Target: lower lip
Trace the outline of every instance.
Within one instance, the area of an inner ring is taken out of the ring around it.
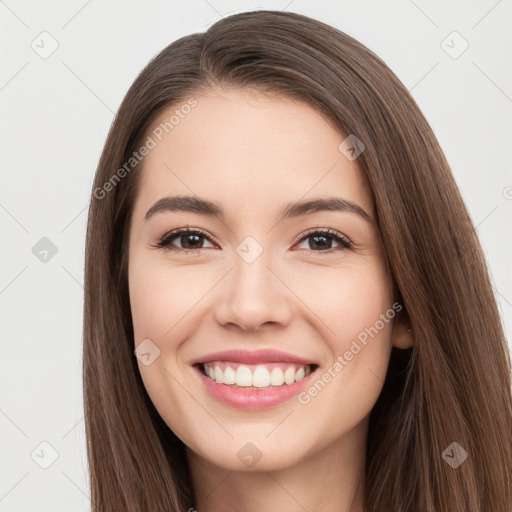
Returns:
[[[204,375],[201,369],[197,366],[193,368],[199,375],[206,388],[214,398],[227,405],[242,409],[257,410],[264,409],[276,406],[291,399],[300,393],[309,383],[317,368],[301,380],[289,385],[284,384],[280,386],[257,389],[252,389],[236,388],[229,385],[220,384]]]

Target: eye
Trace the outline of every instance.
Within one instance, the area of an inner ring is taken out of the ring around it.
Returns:
[[[208,247],[204,247],[204,241],[209,240],[209,236],[199,229],[190,229],[180,228],[164,235],[155,245],[155,247],[176,251],[182,251],[186,253],[194,252]],[[315,229],[309,232],[299,240],[299,244],[305,241],[309,241],[309,249],[305,248],[309,252],[324,252],[331,253],[337,250],[351,249],[353,244],[342,234],[330,229],[322,230]],[[333,241],[340,246],[333,249]],[[181,246],[177,246],[173,243],[178,241]],[[211,243],[209,247],[215,247]]]
[[[333,241],[339,244],[339,248],[334,248],[334,250],[352,249],[352,243],[342,234],[330,229],[322,230],[315,229],[315,230],[309,232],[300,239],[299,243],[309,240],[309,247],[308,252],[326,252],[331,253],[330,249],[332,249]]]
[[[208,239],[205,233],[200,230],[194,229],[184,229],[182,228],[166,234],[156,243],[156,247],[189,252],[205,248],[203,245],[204,241]],[[172,243],[177,240],[183,246],[177,247]]]

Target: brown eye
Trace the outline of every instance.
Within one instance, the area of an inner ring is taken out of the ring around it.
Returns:
[[[181,229],[167,234],[158,242],[157,246],[161,248],[166,248],[172,250],[197,250],[205,248],[203,245],[207,237],[201,231],[185,229]],[[181,246],[176,247],[173,242],[177,241]]]
[[[331,230],[321,231],[318,230],[310,232],[300,240],[299,244],[304,241],[308,241],[308,247],[305,248],[311,252],[327,252],[333,248],[333,243],[340,246],[334,250],[345,249],[351,249],[351,244],[349,240],[341,234]]]

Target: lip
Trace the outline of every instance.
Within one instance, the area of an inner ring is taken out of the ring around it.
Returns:
[[[315,366],[311,373],[301,380],[289,385],[284,384],[280,386],[257,389],[252,389],[236,388],[229,385],[220,384],[206,376],[201,369],[202,365],[198,362],[193,367],[194,372],[197,374],[208,392],[217,400],[226,405],[240,409],[251,410],[258,410],[271,408],[283,403],[291,399],[300,393],[305,387],[309,386],[319,367]]]
[[[260,364],[276,362],[294,363],[304,365],[318,365],[315,361],[305,359],[297,356],[273,349],[263,349],[255,351],[251,351],[239,349],[240,350],[227,350],[219,352],[207,354],[190,362],[192,366],[201,363],[216,361],[226,361],[235,362],[243,364]]]

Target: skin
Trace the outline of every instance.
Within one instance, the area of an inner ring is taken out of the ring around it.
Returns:
[[[187,454],[197,501],[189,505],[200,512],[238,511],[287,510],[362,511],[365,455],[369,414],[382,389],[392,346],[410,347],[413,342],[410,334],[397,317],[387,323],[308,404],[299,403],[296,397],[275,407],[257,411],[242,410],[220,403],[206,391],[189,362],[207,353],[234,348],[251,350],[274,348],[317,362],[320,377],[366,328],[372,326],[394,303],[391,284],[377,230],[371,192],[356,162],[348,160],[337,148],[345,136],[309,105],[280,96],[235,89],[218,89],[194,96],[198,105],[145,156],[131,224],[129,250],[129,285],[135,345],[149,338],[161,353],[148,367],[138,361],[144,385],[160,415],[187,447]],[[373,217],[370,223],[353,212],[321,211],[277,222],[280,211],[287,203],[316,197],[339,197],[357,204]],[[163,196],[194,195],[221,203],[226,212],[225,220],[195,213],[162,211],[145,221],[146,212]],[[174,238],[174,250],[154,246],[170,230],[188,227],[204,230],[208,238],[200,238],[194,253],[183,252],[188,237]],[[350,250],[328,237],[326,248],[318,248],[313,237],[303,235],[312,228],[336,230],[354,244]],[[263,247],[263,253],[249,265],[235,249],[249,235]],[[252,468],[245,465],[236,455],[249,441],[261,452],[261,458]],[[154,124],[165,122],[176,108],[174,104]]]

